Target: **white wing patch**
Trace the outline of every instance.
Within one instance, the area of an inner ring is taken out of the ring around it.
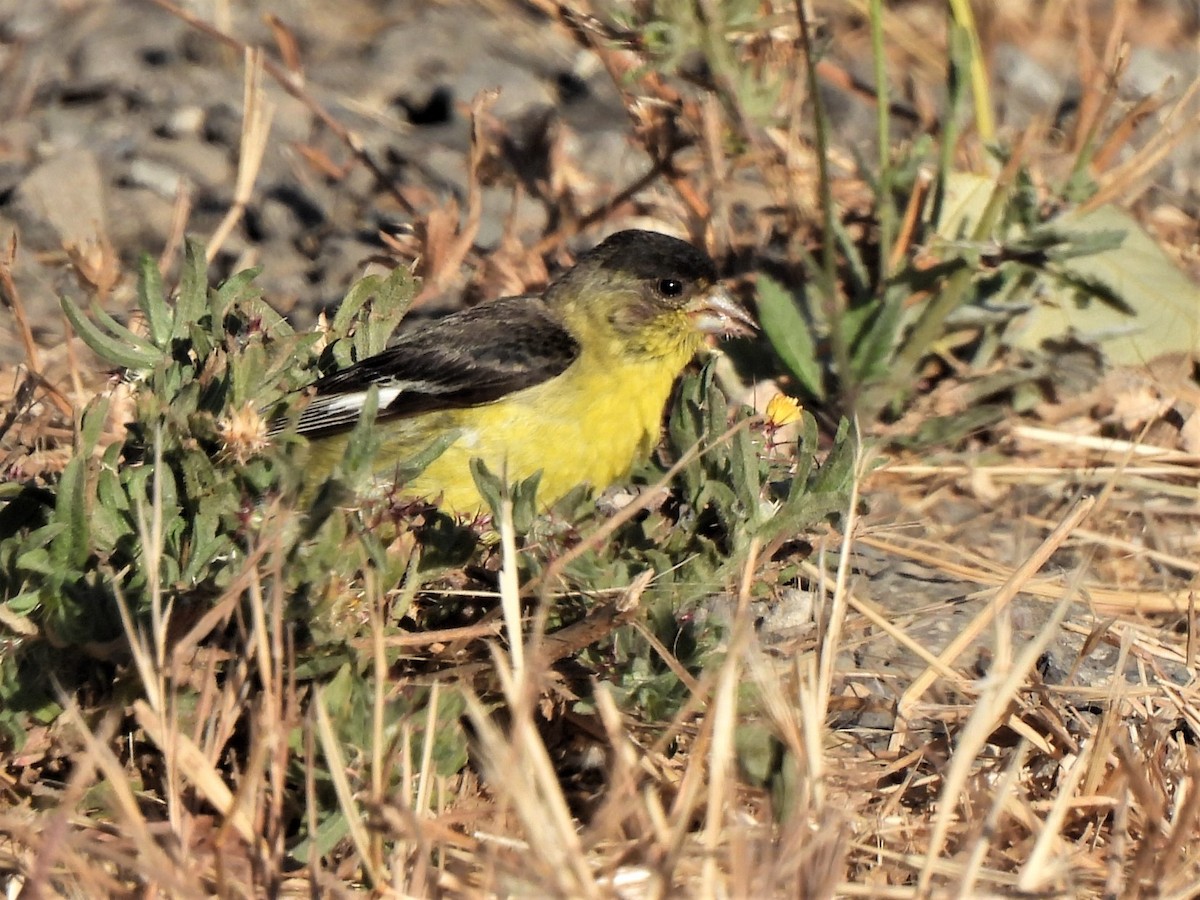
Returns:
[[[337,417],[341,414],[348,412],[358,413],[361,409],[366,398],[366,391],[315,399],[305,411],[302,420],[311,412],[319,413],[323,417]],[[380,406],[384,405],[381,395]]]
[[[301,434],[338,426],[354,425],[359,418],[367,395],[367,391],[356,391],[348,393],[317,397],[304,409],[297,422],[297,432]],[[387,387],[378,389],[378,410],[381,412],[405,390],[400,387]],[[279,430],[286,426],[286,422],[281,421]]]
[[[398,387],[382,387],[378,389],[378,410],[384,410],[403,392],[404,388]],[[365,392],[358,395],[361,399],[359,401],[360,407],[365,398]]]

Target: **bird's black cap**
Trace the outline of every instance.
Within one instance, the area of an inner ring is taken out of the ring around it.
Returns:
[[[717,278],[715,265],[708,255],[687,242],[665,234],[643,230],[624,230],[614,234],[579,258],[577,266],[588,268],[601,267],[610,271],[627,273],[640,280],[678,277],[692,282],[699,281],[715,282]]]

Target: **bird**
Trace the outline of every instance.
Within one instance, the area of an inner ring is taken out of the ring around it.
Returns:
[[[469,469],[474,457],[511,484],[540,473],[537,502],[546,508],[580,485],[599,492],[627,476],[636,462],[647,457],[659,441],[664,413],[675,382],[711,335],[750,335],[755,321],[719,281],[712,258],[688,242],[654,231],[623,229],[585,253],[540,294],[499,298],[405,329],[384,350],[316,380],[311,386],[312,399],[295,420],[294,431],[309,440],[306,473],[330,472],[342,456],[372,386],[378,391],[376,421],[380,444],[371,466],[378,482],[389,484],[399,465],[439,441],[450,443],[419,475],[395,487],[399,495],[427,500],[448,512],[468,516],[489,512]],[[275,434],[293,425],[280,418],[271,427]]]

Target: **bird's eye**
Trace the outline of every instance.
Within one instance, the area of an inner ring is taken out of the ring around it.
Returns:
[[[669,298],[673,298],[681,296],[684,292],[684,286],[683,282],[677,279],[663,279],[658,282],[657,288],[659,293],[664,297]]]

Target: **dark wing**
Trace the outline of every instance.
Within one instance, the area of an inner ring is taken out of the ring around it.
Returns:
[[[438,319],[401,334],[396,343],[380,353],[315,382],[316,396],[302,412],[297,423],[297,433],[308,434],[349,427],[357,421],[368,388],[374,384],[379,390],[378,419],[410,416],[425,412],[482,405],[559,375],[572,363],[579,353],[578,343],[538,298],[512,297],[487,303]]]

